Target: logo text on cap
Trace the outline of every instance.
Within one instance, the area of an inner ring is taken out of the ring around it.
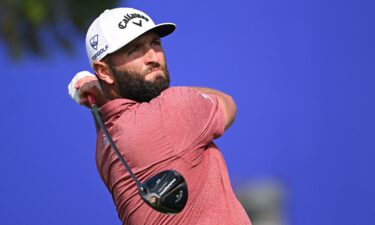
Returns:
[[[92,56],[92,60],[96,60],[98,56],[99,56],[106,51],[107,51],[108,47],[108,45],[106,45],[106,46],[102,48]]]
[[[143,15],[135,13],[131,13],[133,14],[128,14],[124,15],[124,19],[119,22],[118,26],[120,29],[124,29],[126,28],[128,23],[133,19],[138,18],[145,20],[147,23],[149,20],[149,19]],[[142,24],[141,19],[139,23],[133,23],[135,24],[141,27],[142,27]]]

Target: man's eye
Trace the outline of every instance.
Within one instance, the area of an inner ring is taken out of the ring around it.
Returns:
[[[155,46],[160,46],[161,45],[161,41],[159,40],[155,40],[155,42],[154,40],[152,44]]]
[[[131,48],[130,49],[128,52],[128,54],[131,54],[139,51],[140,50],[140,46],[135,46]]]

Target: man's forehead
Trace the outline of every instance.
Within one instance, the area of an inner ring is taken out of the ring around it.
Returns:
[[[143,34],[132,41],[130,42],[126,45],[123,47],[132,46],[135,44],[138,44],[142,42],[146,41],[150,39],[160,38],[160,35],[157,33],[153,31],[150,31]]]
[[[124,52],[128,51],[129,49],[130,48],[136,45],[143,44],[141,43],[156,39],[160,39],[160,35],[156,32],[152,31],[148,31],[127,44],[118,50],[108,55],[109,57],[112,55],[122,54]],[[107,58],[106,56],[105,58]]]

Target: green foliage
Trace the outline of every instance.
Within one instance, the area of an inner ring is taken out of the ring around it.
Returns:
[[[50,44],[57,44],[69,52],[73,50],[72,45],[72,37],[78,34],[83,37],[90,23],[105,9],[115,7],[119,0],[27,0],[0,0],[0,40],[4,45],[12,58],[20,58],[26,53],[30,53],[39,56],[47,56],[48,50]]]

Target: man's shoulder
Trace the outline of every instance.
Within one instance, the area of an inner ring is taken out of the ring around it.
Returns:
[[[182,86],[173,86],[163,91],[159,97],[160,98],[170,98],[174,99],[193,98],[191,97],[198,94],[198,92],[197,91],[190,87]]]
[[[215,98],[216,97],[209,94],[207,94],[203,93],[195,89],[195,88],[183,86],[175,86],[169,88],[162,92],[159,98],[166,99],[170,99],[173,101],[180,101],[185,102],[183,101],[194,102],[204,102],[208,101],[213,104]]]
[[[171,94],[179,93],[188,92],[192,91],[192,88],[187,87],[183,86],[172,86],[174,87],[170,87],[162,92],[162,95]]]
[[[149,105],[153,107],[157,107],[157,110],[168,111],[172,109],[175,111],[179,109],[186,111],[191,108],[195,108],[197,110],[208,109],[213,107],[215,102],[210,96],[206,95],[191,87],[179,86],[175,86],[169,88],[164,91],[156,98],[151,101]]]
[[[202,94],[193,88],[189,87],[178,86],[174,86],[167,89],[162,92],[157,98],[154,99],[149,103],[153,104],[154,103],[160,105],[169,105],[178,106],[176,105],[184,106],[204,101],[205,96],[202,96]]]
[[[137,102],[127,99],[122,98],[120,99],[114,99],[108,102],[99,108],[100,113],[103,117],[104,120],[106,120],[116,115],[122,114],[125,110],[133,106],[138,104]]]

